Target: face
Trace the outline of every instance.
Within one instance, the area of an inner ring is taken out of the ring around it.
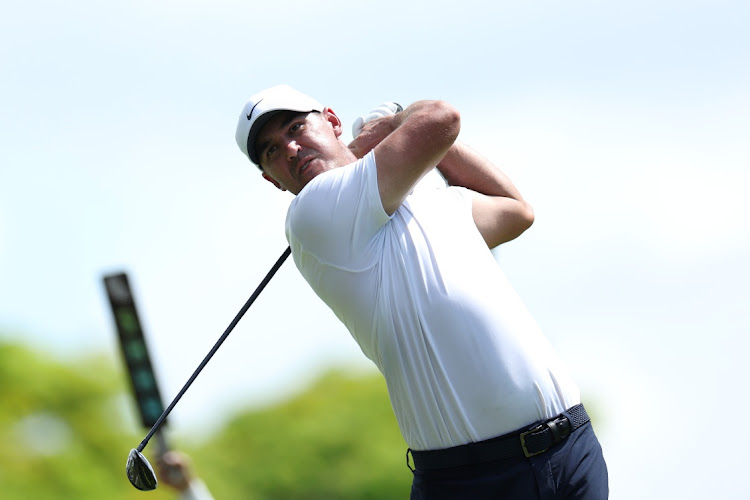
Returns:
[[[345,165],[356,159],[339,138],[342,132],[341,122],[331,109],[326,108],[321,112],[302,113],[294,112],[282,112],[275,115],[263,126],[256,139],[256,149],[263,171],[264,178],[279,188],[297,194],[314,177],[330,169]]]

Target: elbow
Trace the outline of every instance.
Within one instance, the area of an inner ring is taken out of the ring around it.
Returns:
[[[495,220],[495,224],[491,225],[492,230],[484,232],[480,227],[480,230],[489,248],[494,248],[501,244],[514,240],[530,228],[534,221],[534,212],[531,206],[525,202],[521,202],[520,206],[514,209],[511,214],[507,213]]]
[[[461,126],[461,117],[459,112],[455,107],[444,101],[433,101],[429,107],[429,112],[433,118],[434,131],[433,134],[438,141],[443,142],[448,148],[457,140]]]
[[[529,204],[522,202],[520,208],[516,211],[513,224],[509,228],[508,233],[503,238],[503,242],[514,240],[522,234],[533,225],[535,218],[533,209]]]
[[[535,220],[535,214],[532,206],[524,201],[523,206],[523,210],[521,216],[523,229],[522,232],[530,228],[533,224]]]
[[[444,107],[444,116],[446,132],[451,138],[451,145],[458,137],[461,126],[461,117],[459,111],[451,105],[441,101],[441,102]]]

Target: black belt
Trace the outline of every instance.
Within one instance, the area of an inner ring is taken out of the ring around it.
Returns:
[[[479,442],[444,449],[434,450],[416,451],[412,450],[407,451],[407,466],[409,452],[411,452],[416,468],[421,470],[448,468],[519,457],[530,457],[543,453],[553,446],[566,438],[574,431],[589,422],[590,418],[582,404],[577,404],[556,417],[534,425],[523,431],[518,431]]]

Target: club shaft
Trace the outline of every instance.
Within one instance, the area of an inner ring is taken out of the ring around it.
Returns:
[[[290,247],[287,247],[271,269],[250,297],[200,364],[177,395],[157,420],[149,432],[136,449],[141,453],[151,438],[161,425],[164,420],[169,414],[206,365],[214,355],[268,283],[291,253]]]

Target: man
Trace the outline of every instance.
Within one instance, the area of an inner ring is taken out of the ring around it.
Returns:
[[[520,236],[533,222],[533,211],[509,179],[488,160],[456,141],[460,128],[459,112],[443,101],[418,101],[400,112],[366,123],[349,146],[341,140],[344,125],[332,109],[287,86],[277,86],[254,95],[240,114],[236,137],[239,147],[271,183],[296,195],[287,212],[286,233],[295,263],[312,288],[346,326],[363,351],[384,374],[395,416],[415,464],[412,499],[557,498],[604,499],[608,494],[606,466],[577,389],[494,260],[489,249]],[[436,167],[451,188],[414,190],[422,178]]]
[[[159,456],[157,463],[157,469],[159,473],[159,479],[164,483],[176,490],[179,494],[180,500],[213,500],[213,497],[204,482],[198,477],[194,473],[191,462],[187,455],[179,452],[170,450],[165,452]]]

